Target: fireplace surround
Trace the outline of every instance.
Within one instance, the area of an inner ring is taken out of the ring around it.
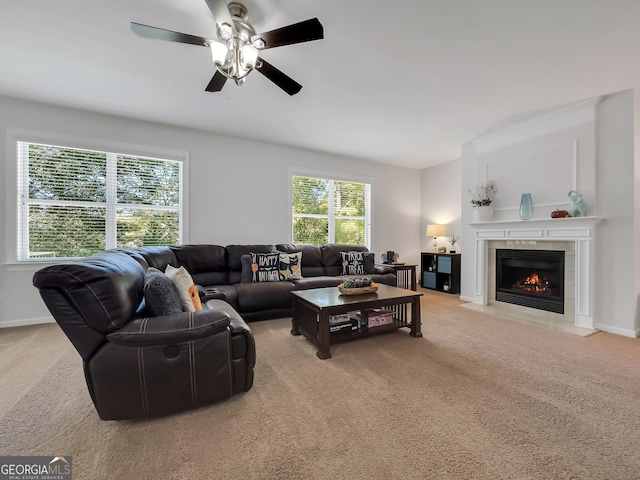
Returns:
[[[543,315],[560,316],[560,321],[569,322],[579,327],[594,329],[595,273],[595,257],[596,227],[601,220],[599,217],[577,217],[579,218],[537,219],[525,221],[504,221],[469,224],[474,233],[474,261],[470,263],[471,270],[462,274],[471,276],[474,296],[464,296],[463,299],[482,305],[493,305],[498,304],[514,307],[513,305],[495,300],[495,250],[502,248],[513,248],[527,250],[561,250],[565,252],[564,315],[545,311]],[[527,307],[517,306],[525,311],[532,310]]]

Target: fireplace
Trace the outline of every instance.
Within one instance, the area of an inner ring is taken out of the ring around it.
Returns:
[[[544,250],[496,249],[496,301],[509,303],[556,313],[564,314],[564,281],[565,251]]]
[[[474,247],[462,266],[470,271],[464,277],[468,283],[463,284],[462,300],[499,309],[506,312],[518,312],[527,314],[528,318],[538,317],[545,325],[568,322],[578,327],[593,329],[595,322],[594,318],[595,304],[597,298],[595,284],[596,277],[595,238],[598,224],[603,220],[598,217],[574,217],[568,218],[497,221],[481,224],[469,224],[473,231]],[[500,249],[536,250],[545,251],[564,251],[564,299],[563,314],[534,309],[501,301],[496,301],[496,252]]]

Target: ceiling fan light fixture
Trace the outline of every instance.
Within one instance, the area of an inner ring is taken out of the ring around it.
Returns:
[[[249,70],[255,68],[257,62],[258,56],[258,49],[251,45],[243,45],[240,50],[240,60],[241,64],[244,69]]]
[[[212,60],[215,65],[224,66],[228,63],[229,50],[227,46],[223,43],[215,41],[211,41],[209,44],[212,56]]]
[[[289,95],[296,95],[303,86],[291,78],[259,56],[260,50],[301,43],[324,38],[323,26],[317,18],[307,20],[275,29],[268,32],[257,34],[254,28],[248,21],[247,8],[241,3],[234,1],[227,4],[226,0],[205,0],[215,20],[216,32],[215,39],[183,33],[133,22],[130,23],[132,31],[142,37],[180,43],[209,47],[213,64],[217,70],[204,91],[211,92],[220,92],[228,79],[234,80],[236,84],[242,85],[247,77],[253,70],[257,70],[265,77]]]

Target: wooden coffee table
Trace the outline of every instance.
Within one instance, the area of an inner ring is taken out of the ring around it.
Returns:
[[[378,308],[386,308],[394,311],[394,322],[391,329],[403,327],[411,328],[410,335],[414,337],[421,337],[420,297],[424,294],[415,291],[384,285],[378,285],[378,292],[359,295],[341,295],[337,287],[330,287],[296,291],[291,292],[293,296],[292,335],[303,335],[312,343],[318,347],[317,356],[321,359],[331,358],[330,344],[363,337],[388,331],[390,328],[376,327],[370,328],[366,331],[350,332],[346,335],[338,335],[330,334],[329,325],[330,316],[362,310]],[[407,306],[410,306],[411,320],[408,319]]]

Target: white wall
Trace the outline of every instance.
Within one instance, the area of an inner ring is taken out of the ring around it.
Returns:
[[[625,91],[605,98],[598,106],[597,139],[597,155],[598,159],[596,171],[597,183],[596,190],[598,215],[606,220],[598,227],[597,266],[598,293],[595,313],[601,328],[608,331],[628,335],[631,330],[638,336],[638,327],[636,323],[638,290],[635,285],[639,272],[635,267],[634,257],[639,253],[640,247],[634,240],[635,213],[636,209],[634,182],[635,169],[634,148],[634,91]]]
[[[350,175],[369,177],[372,183],[372,250],[378,254],[387,250],[398,251],[403,261],[417,263],[424,233],[420,215],[420,177],[415,170],[292,148],[250,141],[203,132],[109,116],[8,98],[0,96],[0,171],[6,172],[7,163],[16,161],[7,154],[7,130],[23,129],[67,136],[83,137],[112,142],[186,151],[190,154],[189,214],[190,218],[189,242],[225,245],[235,243],[282,243],[290,241],[290,208],[288,204],[288,185],[290,168],[336,175]],[[35,267],[8,265],[5,258],[0,269],[0,326],[9,326],[48,320],[49,315],[31,281]],[[14,234],[13,225],[7,225],[7,212],[16,207],[4,184],[0,208],[0,225],[4,231],[0,238],[0,251],[4,256],[7,236]],[[260,193],[267,185],[269,194]]]
[[[640,95],[634,91],[634,121],[633,125],[634,135],[634,233],[633,237],[634,253],[635,286],[636,308],[635,332],[640,332],[640,254],[638,246],[640,246]]]
[[[427,224],[447,224],[449,233],[461,234],[461,160],[454,160],[421,170],[421,175],[422,237],[422,251],[429,252],[433,250],[433,238],[425,236]],[[438,238],[438,246],[445,246],[449,251],[450,245],[446,238]],[[459,240],[455,245],[455,250],[461,254],[461,243]]]
[[[632,90],[606,96],[598,104],[598,99],[587,100],[490,133],[465,144],[462,150],[462,201],[463,248],[461,297],[478,303],[482,302],[475,291],[472,273],[475,269],[472,223],[474,219],[468,189],[492,179],[496,181],[499,191],[494,204],[496,211],[494,221],[518,219],[520,193],[532,192],[535,218],[549,218],[551,211],[557,208],[568,209],[570,202],[567,196],[568,191],[574,189],[583,194],[588,216],[605,218],[598,228],[596,250],[596,267],[595,328],[629,336],[638,336],[637,307],[638,288],[636,284],[639,273],[633,260],[639,249],[633,235],[636,218],[634,180],[635,171],[634,144],[634,96]]]

